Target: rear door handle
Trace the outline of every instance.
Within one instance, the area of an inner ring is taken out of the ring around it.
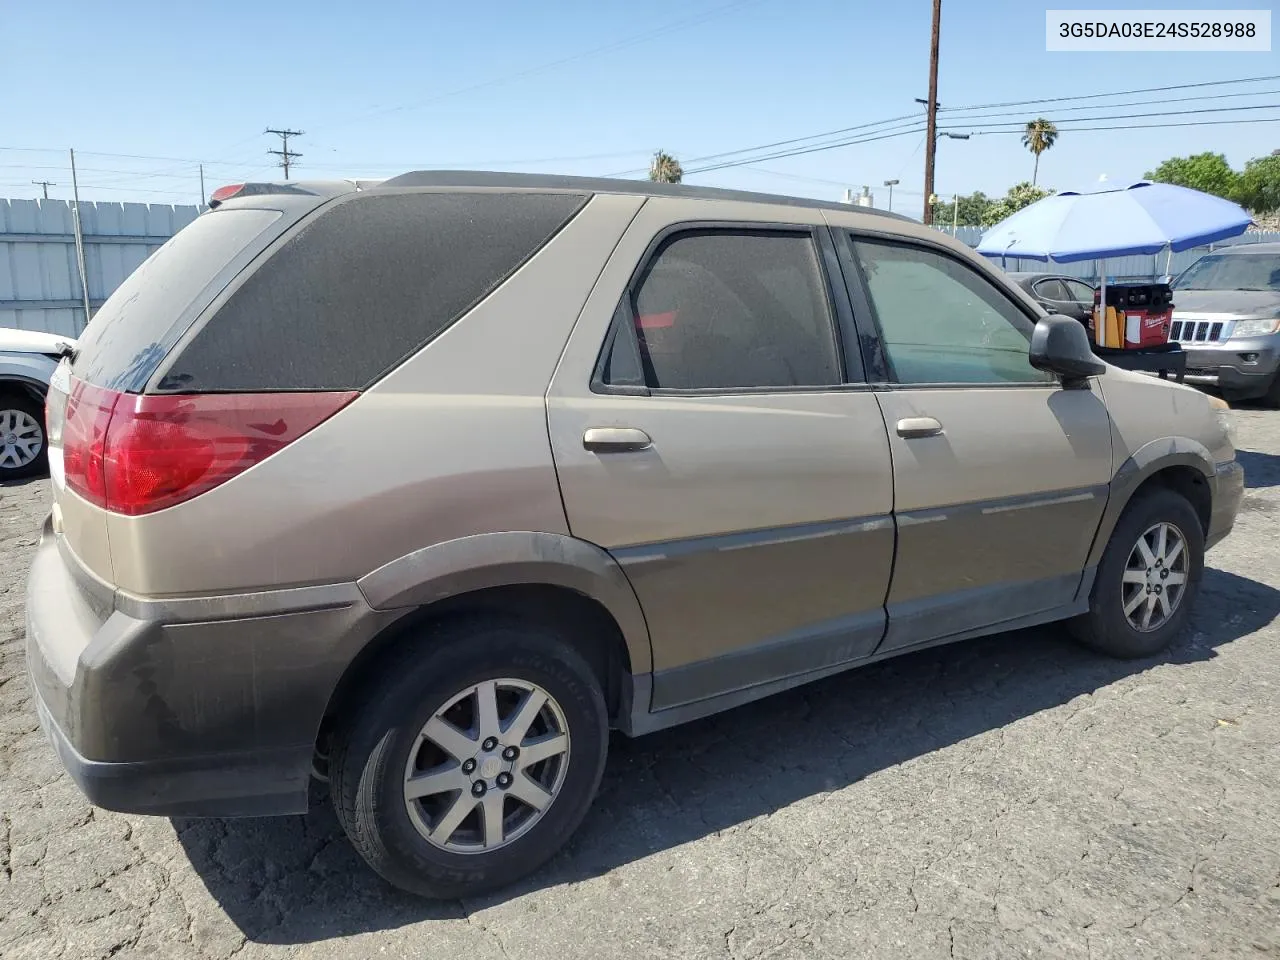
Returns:
[[[943,431],[943,426],[937,419],[930,417],[912,417],[900,419],[896,425],[896,431],[899,436],[906,439],[925,438],[941,435]]]
[[[616,453],[641,451],[652,447],[652,440],[646,432],[636,428],[611,427],[607,428],[590,428],[583,434],[583,445],[586,450],[598,453]]]

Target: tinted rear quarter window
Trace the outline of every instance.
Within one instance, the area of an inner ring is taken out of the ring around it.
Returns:
[[[267,210],[235,210],[203,215],[178,232],[127,277],[95,315],[79,340],[73,372],[81,379],[113,389],[139,391],[168,350],[185,331],[177,326],[183,313],[240,253],[281,217],[280,212]]]
[[[253,272],[171,361],[159,389],[172,392],[360,389],[367,386],[451,325],[546,243],[586,202],[581,193],[446,193],[362,194],[323,209]]]

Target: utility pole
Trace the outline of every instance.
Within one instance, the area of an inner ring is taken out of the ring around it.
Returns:
[[[57,183],[45,180],[33,180],[31,184],[41,186],[43,191],[43,199],[48,200],[48,188],[51,186],[57,186]]]
[[[940,34],[941,0],[933,0],[933,9],[930,52],[929,85],[927,108],[927,127],[924,184],[925,201],[922,222],[929,225],[933,222],[932,207],[930,200],[934,190],[934,171],[937,140],[936,133],[937,109],[937,82]]]
[[[205,184],[203,168],[203,164],[199,164],[199,173],[201,197],[201,206],[207,206]]]
[[[83,229],[79,206],[78,181],[75,162],[74,149],[69,149],[70,168],[73,184],[73,226],[78,265],[82,288],[82,296],[86,327],[92,318],[89,292],[87,282],[87,273],[83,235]]]
[[[953,195],[953,238],[958,234],[958,193]]]
[[[899,179],[884,180],[884,185],[889,189],[888,200],[888,211],[892,212],[893,187],[900,183]]]
[[[290,168],[293,160],[302,156],[302,154],[289,150],[288,142],[290,137],[302,136],[304,132],[299,130],[267,128],[264,133],[278,135],[281,139],[282,148],[278,150],[271,150],[267,152],[281,157],[281,165],[284,171],[284,178],[288,181]]]

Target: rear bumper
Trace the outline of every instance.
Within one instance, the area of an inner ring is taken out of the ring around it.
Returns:
[[[39,691],[35,699],[40,723],[67,773],[93,805],[121,812],[170,816],[265,816],[305,812],[312,750],[310,745],[240,754],[221,754],[182,759],[110,762],[88,760],[80,754],[54,719]]]
[[[1231,532],[1243,497],[1244,487],[1244,473],[1240,463],[1233,461],[1217,464],[1213,481],[1211,516],[1205,539],[1206,550],[1221,541]]]
[[[304,812],[317,729],[338,679],[359,648],[390,619],[369,609],[353,584],[226,597],[155,601],[123,596],[91,578],[47,524],[27,584],[27,659],[41,724],[70,775],[93,803],[117,811],[175,816],[244,816]]]

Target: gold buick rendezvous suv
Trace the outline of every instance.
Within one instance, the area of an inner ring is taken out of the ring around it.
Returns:
[[[109,299],[52,378],[47,422],[54,502],[28,582],[28,656],[41,720],[64,765],[93,802],[145,814],[230,816],[303,813],[312,774],[328,778],[337,815],[360,854],[391,883],[428,896],[468,895],[512,881],[545,862],[581,822],[601,777],[610,727],[633,736],[713,713],[843,669],[976,635],[1062,619],[1087,645],[1123,658],[1156,654],[1187,624],[1207,549],[1231,530],[1244,483],[1221,404],[1189,388],[1104,366],[1077,320],[1051,316],[964,246],[900,216],[797,199],[609,180],[426,172],[377,183],[243,184],[218,190],[211,210],[166,243]]]

